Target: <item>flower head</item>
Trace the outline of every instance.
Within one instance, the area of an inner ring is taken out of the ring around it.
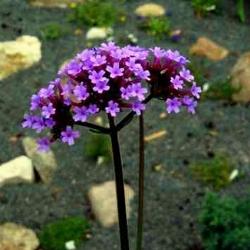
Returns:
[[[71,61],[58,72],[57,77],[31,97],[30,110],[31,114],[25,114],[22,126],[25,128],[30,128],[40,133],[49,129],[51,133],[49,137],[42,137],[38,142],[39,149],[44,150],[48,148],[54,141],[59,140],[71,146],[80,135],[79,132],[74,130],[74,126],[85,122],[92,116],[100,112],[105,112],[111,116],[115,117],[124,110],[133,111],[136,115],[140,115],[146,108],[147,95],[165,101],[166,105],[166,109],[168,113],[178,113],[183,106],[191,113],[194,113],[197,105],[197,99],[200,97],[201,89],[194,81],[194,77],[187,68],[188,60],[177,51],[162,49],[158,47],[147,49],[136,46],[126,46],[122,48],[112,42],[103,43],[100,47],[84,50],[76,55]]]

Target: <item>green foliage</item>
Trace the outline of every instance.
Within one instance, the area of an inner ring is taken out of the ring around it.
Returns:
[[[50,40],[55,40],[59,38],[63,35],[62,27],[59,24],[55,23],[51,23],[43,27],[41,33],[42,31],[42,35],[45,39]]]
[[[245,22],[245,18],[246,20],[245,15],[244,4],[244,0],[237,0],[237,14],[240,19],[241,22]]]
[[[194,9],[197,14],[202,16],[205,15],[209,12],[215,11],[217,10],[219,5],[221,1],[222,0],[192,0],[192,5]]]
[[[232,96],[240,90],[240,86],[239,88],[235,87],[230,83],[230,79],[225,79],[227,80],[219,80],[209,85],[209,87],[207,91],[203,93],[203,97],[205,98],[217,100],[226,100],[230,101],[232,100]]]
[[[95,160],[97,160],[97,158],[101,156],[104,157],[105,161],[110,161],[112,157],[111,155],[112,151],[111,150],[111,144],[108,136],[100,134],[89,133],[87,140],[86,145],[84,148],[84,151],[86,156]]]
[[[108,1],[92,0],[87,0],[82,4],[78,4],[72,8],[72,13],[69,17],[70,21],[76,22],[80,25],[84,24],[90,26],[108,27],[113,25],[117,21],[118,15],[117,9],[112,2]]]
[[[86,236],[85,236],[87,231],[90,227],[88,221],[85,219],[81,217],[68,217],[70,218],[61,219],[57,221],[47,225],[44,227],[39,235],[40,242],[41,246],[44,250],[65,250],[65,243],[69,241],[74,241],[76,246],[79,246],[82,241],[86,240]]]
[[[205,198],[205,199],[199,219],[203,241],[206,250],[246,250],[250,249],[250,219],[249,215],[250,207],[250,202],[249,198],[245,200],[238,200],[233,198],[227,197],[220,198],[219,196],[213,193],[208,193]]]
[[[230,175],[235,168],[232,164],[230,160],[225,156],[219,155],[209,160],[205,160],[201,162],[191,165],[191,171],[194,178],[208,185],[209,185],[216,190],[220,189],[226,186],[230,183]]]
[[[150,35],[151,35],[159,39],[161,39],[165,37],[163,36],[168,36],[170,32],[170,23],[167,17],[151,17],[146,19],[145,19],[141,25],[139,26],[143,29]]]

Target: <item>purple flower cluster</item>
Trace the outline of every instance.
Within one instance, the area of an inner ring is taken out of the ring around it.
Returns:
[[[44,137],[38,140],[39,150],[47,151],[51,143],[58,139],[69,145],[74,144],[74,140],[80,136],[78,131],[73,130],[74,124],[78,124],[86,122],[92,116],[99,112],[104,111],[111,116],[115,117],[124,110],[130,110],[139,116],[145,109],[145,105],[144,101],[147,93],[153,97],[165,100],[167,113],[176,113],[180,111],[181,106],[185,106],[189,112],[194,113],[201,90],[194,82],[194,78],[190,72],[186,67],[187,59],[179,54],[177,51],[165,50],[158,48],[146,49],[135,46],[127,46],[122,48],[111,42],[107,43],[103,43],[100,47],[91,49],[85,49],[69,62],[64,68],[59,71],[56,79],[50,82],[47,88],[43,88],[36,94],[31,97],[30,111],[33,113],[24,115],[23,127],[33,129],[38,133],[50,128],[52,137]]]
[[[166,105],[166,109],[168,113],[178,113],[181,107],[183,106],[187,108],[188,112],[195,113],[195,109],[197,105],[197,101],[200,97],[201,91],[201,87],[196,85],[194,77],[191,73],[187,68],[188,60],[177,51],[168,50],[164,50],[158,47],[154,48],[150,50],[153,55],[151,60],[149,60],[146,67],[150,73],[150,80],[146,82],[150,85],[150,93],[156,98],[163,99]]]

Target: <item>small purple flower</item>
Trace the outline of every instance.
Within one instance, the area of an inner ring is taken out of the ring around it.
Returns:
[[[123,51],[121,49],[118,49],[111,51],[111,55],[114,59],[121,60],[124,56]]]
[[[121,97],[126,100],[129,100],[133,95],[132,87],[130,86],[126,87],[128,88],[121,87],[120,89],[121,93]]]
[[[197,84],[195,83],[194,82],[191,88],[191,91],[192,95],[198,99],[200,98],[200,93],[202,92],[201,87],[195,85]]]
[[[49,138],[45,137],[43,138],[41,138],[37,140],[38,150],[39,151],[44,152],[48,152],[50,148],[50,143],[51,145]]]
[[[56,78],[56,79],[50,82],[50,86],[51,85],[58,87],[61,83],[61,79],[60,78]]]
[[[49,105],[44,105],[42,108],[42,116],[45,118],[50,118],[54,113],[55,115],[56,110],[53,106],[53,104],[51,103],[47,104]]]
[[[100,110],[97,106],[96,104],[90,104],[88,108],[88,113],[91,114],[95,114],[99,112]]]
[[[49,128],[53,128],[54,124],[55,126],[55,121],[51,118],[47,118],[49,119],[45,119],[44,122],[45,127]]]
[[[47,87],[49,88],[43,88],[39,91],[38,96],[39,94],[39,97],[43,98],[47,98],[53,95],[54,93],[54,84],[53,86],[52,84]]]
[[[125,62],[125,64],[129,69],[129,70],[133,71],[136,67],[136,59],[132,57],[133,58],[129,58],[129,60]]]
[[[191,74],[190,70],[183,68],[179,73],[181,77],[185,80],[189,82],[192,82],[194,80],[194,76]]]
[[[166,101],[166,108],[168,113],[178,113],[180,111],[181,103],[178,98],[174,98],[172,99],[168,98]]]
[[[63,102],[66,106],[70,106],[72,102],[71,103],[71,99],[66,97]]]
[[[114,42],[109,42],[107,43],[102,43],[100,49],[107,52],[113,51],[117,49],[118,48],[115,44]]]
[[[61,93],[63,97],[67,99],[68,98],[69,98],[72,93],[72,84],[69,82],[63,85],[62,86],[62,93]]]
[[[82,65],[81,63],[76,61],[77,60],[72,60],[66,67],[66,71],[68,75],[76,76],[77,75],[81,72]]]
[[[105,72],[104,70],[101,70],[98,72],[94,70],[93,70],[89,76],[89,78],[93,84],[94,84],[104,81],[108,81],[108,80],[105,76],[104,78]]]
[[[33,111],[39,108],[41,100],[41,97],[38,95],[34,94],[33,96],[32,94],[31,101],[31,105],[30,110]]]
[[[195,112],[195,108],[196,108],[198,103],[196,102],[198,101],[193,101],[192,104],[188,105],[187,108],[188,112],[192,113],[193,115]]]
[[[145,104],[144,104],[140,102],[137,101],[132,104],[132,109],[138,116],[142,114],[140,113],[145,110]]]
[[[147,93],[147,89],[142,87],[141,84],[142,83],[135,83],[137,84],[132,84],[131,87],[132,95],[133,97],[137,97],[139,101],[143,101],[145,99],[145,95],[143,95]]]
[[[78,101],[82,101],[85,100],[89,97],[89,93],[87,91],[86,85],[85,87],[82,83],[81,85],[76,86],[73,91],[74,94]]]
[[[25,114],[24,117],[24,119],[22,123],[22,127],[25,128],[32,128],[33,126],[34,120],[34,116],[27,114]]]
[[[97,82],[93,88],[93,90],[100,94],[104,92],[109,90],[110,88],[111,87],[107,84],[108,80],[105,80]]]
[[[151,73],[147,70],[142,70],[140,71],[136,71],[135,74],[137,76],[142,80],[150,80],[150,76],[149,78],[150,74]]]
[[[159,47],[155,47],[151,49],[150,49],[153,53],[156,58],[160,58],[164,57],[166,52],[162,49]]]
[[[187,106],[191,105],[193,103],[194,99],[188,96],[184,96],[182,99],[182,103]]]
[[[111,79],[112,78],[115,78],[123,75],[124,69],[119,67],[119,63],[115,62],[117,63],[114,63],[112,67],[111,66],[107,66],[107,70],[110,74]]]
[[[93,66],[96,66],[97,67],[102,65],[106,63],[107,62],[106,60],[106,56],[96,55],[98,56],[92,56],[90,59],[93,64]]]
[[[86,49],[82,51],[83,52],[77,54],[76,58],[81,61],[84,62],[89,61],[87,60],[91,60],[89,59],[94,55],[94,51],[92,50]]]
[[[79,138],[80,136],[80,135],[79,131],[75,131],[71,128],[73,127],[67,126],[65,131],[62,131],[61,134],[61,138],[62,142],[67,143],[69,145],[73,145],[75,141],[75,139]]]
[[[45,125],[43,119],[43,118],[36,116],[34,116],[34,120],[33,122],[32,129],[36,130],[37,133],[43,132],[42,131],[45,127]]]
[[[113,117],[115,117],[117,113],[121,112],[120,111],[119,104],[111,100],[111,101],[108,102],[108,106],[105,108],[106,112],[107,113],[108,113]]]
[[[82,106],[83,107],[75,107],[74,109],[74,113],[73,117],[74,121],[75,121],[78,122],[76,121],[84,122],[88,119],[89,115],[88,109],[86,107]]]
[[[182,80],[181,79],[179,75],[177,75],[175,76],[170,78],[170,81],[173,85],[174,89],[182,89],[183,87],[184,81]]]

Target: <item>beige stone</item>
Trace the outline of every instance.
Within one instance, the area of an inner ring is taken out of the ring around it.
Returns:
[[[225,48],[219,45],[213,41],[208,38],[204,37],[199,37],[195,44],[191,46],[190,50],[190,54],[207,57],[209,59],[215,61],[219,61],[225,58],[229,53],[229,51]]]
[[[231,72],[231,83],[234,87],[239,88],[239,92],[238,92],[233,95],[233,100],[241,102],[249,102],[250,100],[250,52],[247,52],[242,55],[238,60],[234,66]]]
[[[31,159],[25,156],[20,156],[10,161],[5,163],[0,166],[0,187],[6,184],[15,183],[21,183],[25,182],[32,183],[34,180],[34,176],[32,163]]]
[[[118,222],[117,207],[116,193],[115,182],[113,181],[109,181],[102,183],[103,184],[93,186],[89,191],[88,195],[91,205],[94,214],[96,218],[100,223],[103,227],[110,227]],[[126,206],[127,216],[129,219],[131,211],[131,207],[130,204],[134,196],[134,192],[132,188],[128,185],[124,185],[125,190],[126,202]]]
[[[39,174],[41,178],[44,183],[50,183],[53,177],[53,175],[57,168],[57,164],[55,156],[53,152],[54,151],[49,150],[48,152],[38,152],[37,147],[36,140],[30,137],[25,137],[22,141],[23,146],[26,153],[28,157],[30,157],[35,168]]]
[[[29,0],[29,1],[32,6],[39,7],[53,7],[66,8],[70,5],[78,3],[84,3],[85,0]]]
[[[89,29],[86,34],[86,39],[89,40],[101,40],[107,38],[113,34],[113,30],[112,28],[100,27],[93,27]]]
[[[137,7],[135,11],[136,15],[143,17],[164,16],[166,11],[164,7],[158,4],[154,3],[147,3],[142,5],[141,5]]]
[[[0,42],[0,80],[1,80],[18,71],[24,69],[28,68],[40,61],[41,57],[41,43],[37,37],[31,36],[26,35],[19,37],[14,41],[10,41]]]
[[[5,240],[0,240],[0,250],[21,250],[23,249],[19,246],[17,246],[13,243],[9,241]]]
[[[39,241],[36,235],[32,230],[27,228],[23,226],[12,223],[7,223],[0,225],[0,242],[1,250],[36,250],[39,245]]]

